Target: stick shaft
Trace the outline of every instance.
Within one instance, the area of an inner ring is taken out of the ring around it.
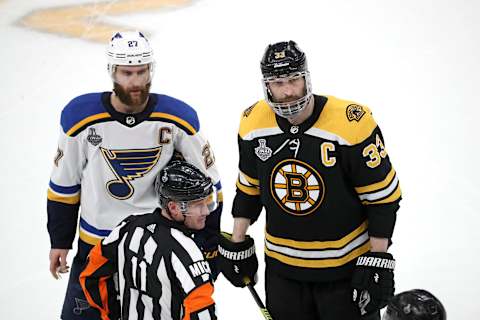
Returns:
[[[254,287],[251,283],[249,283],[246,285],[259,308],[262,314],[266,320],[273,320],[273,319],[265,306],[259,296]]]

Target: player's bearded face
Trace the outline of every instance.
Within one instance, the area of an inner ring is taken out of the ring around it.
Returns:
[[[293,102],[305,96],[306,90],[305,83],[305,79],[302,75],[301,77],[296,76],[296,77],[279,78],[272,81],[268,82],[268,87],[274,102],[281,103]]]
[[[150,65],[131,66],[116,66],[113,78],[114,80],[114,92],[121,102],[128,106],[135,107],[143,105],[148,98],[151,84],[151,74]]]
[[[148,83],[143,86],[136,86],[124,87],[118,83],[114,81],[114,92],[121,102],[127,105],[132,106],[139,106],[145,103],[148,97],[150,90],[151,83]]]

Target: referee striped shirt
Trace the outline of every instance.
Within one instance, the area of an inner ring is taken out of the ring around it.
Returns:
[[[190,236],[190,232],[181,224],[167,219],[161,215],[160,208],[151,214],[131,216],[123,221],[100,243],[93,248],[89,255],[88,263],[80,276],[80,283],[91,306],[99,309],[103,320],[131,319],[140,320],[190,320],[203,320],[216,319],[214,302],[212,298],[213,290],[210,268],[201,251]],[[107,287],[108,279],[118,273],[118,291],[121,300],[109,294],[114,291]]]

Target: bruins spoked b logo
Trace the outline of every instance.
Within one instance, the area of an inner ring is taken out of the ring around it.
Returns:
[[[280,207],[287,212],[291,214],[300,216],[310,214],[319,207],[323,200],[325,192],[325,188],[323,180],[319,173],[311,166],[301,161],[294,159],[287,159],[277,164],[271,173],[270,188],[272,196]]]

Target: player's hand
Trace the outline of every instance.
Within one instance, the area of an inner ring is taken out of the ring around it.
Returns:
[[[386,306],[389,300],[394,294],[394,273],[395,261],[390,253],[382,252],[369,252],[357,258],[356,266],[354,270],[352,279],[353,295],[353,301],[358,306],[361,316],[368,316]]]
[[[63,273],[68,273],[69,269],[69,267],[66,260],[68,255],[69,249],[51,249],[50,252],[49,256],[50,262],[50,271],[52,275],[55,279],[59,279]]]
[[[245,278],[250,279],[253,283],[255,280],[258,267],[258,261],[255,252],[255,246],[254,241],[251,237],[247,236],[243,242],[231,242],[231,234],[226,233],[222,233],[219,240],[218,251],[219,254],[218,259],[218,265],[219,271],[223,273],[226,278],[236,287],[245,287]]]

